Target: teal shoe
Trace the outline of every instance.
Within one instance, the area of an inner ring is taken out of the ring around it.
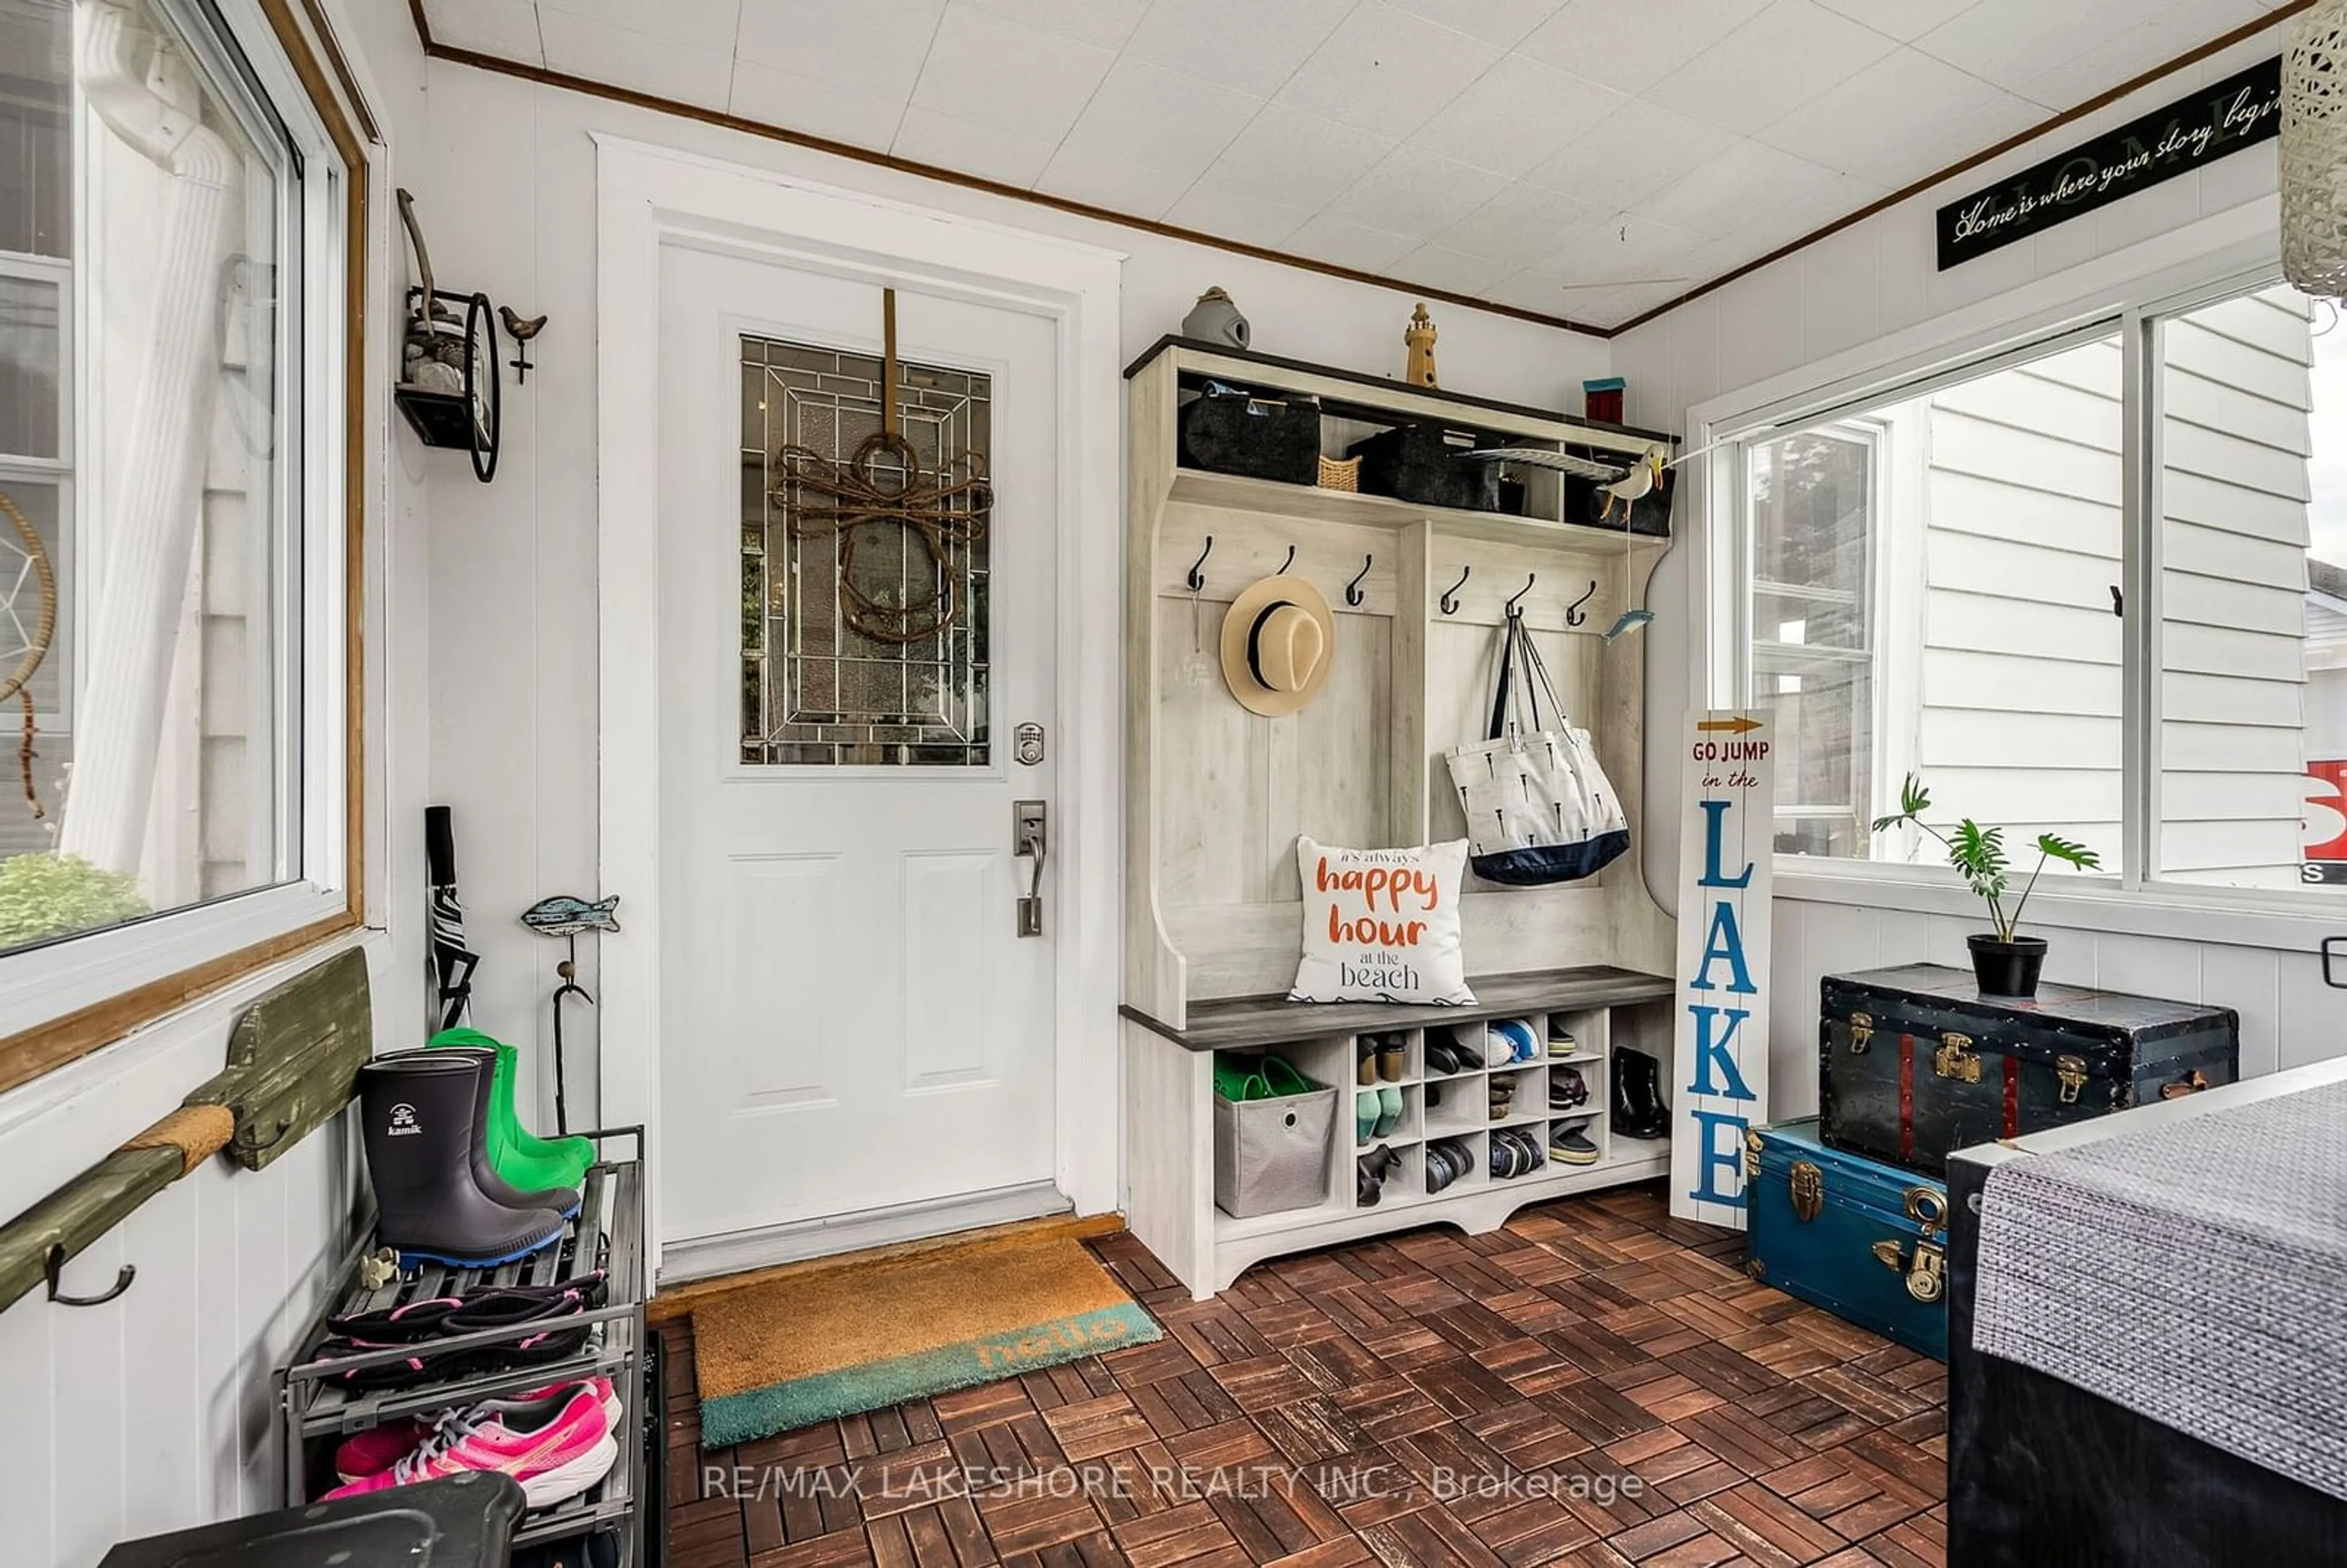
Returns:
[[[1377,1091],[1376,1098],[1379,1105],[1379,1112],[1370,1135],[1376,1138],[1389,1137],[1399,1127],[1404,1113],[1404,1100],[1399,1086],[1387,1085]]]
[[[1366,1143],[1371,1140],[1381,1114],[1382,1106],[1379,1092],[1374,1090],[1363,1090],[1357,1096],[1357,1142]]]

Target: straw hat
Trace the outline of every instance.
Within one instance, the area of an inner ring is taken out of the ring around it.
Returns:
[[[1225,617],[1219,647],[1225,677],[1235,698],[1250,712],[1270,717],[1291,715],[1307,704],[1327,682],[1335,654],[1335,627],[1329,605],[1317,588],[1302,578],[1282,575],[1261,579],[1240,593]]]

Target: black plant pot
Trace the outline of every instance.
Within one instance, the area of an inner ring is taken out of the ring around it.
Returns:
[[[2047,949],[2045,939],[2022,937],[2007,943],[1989,935],[1973,935],[1967,938],[1980,991],[1984,995],[2004,998],[2032,998],[2035,994]]]

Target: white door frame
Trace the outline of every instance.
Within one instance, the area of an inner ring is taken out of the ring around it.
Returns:
[[[1121,831],[1121,253],[598,133],[598,477],[600,892],[624,897],[625,932],[603,943],[600,1009],[605,1122],[647,1126],[651,1266],[660,1264],[661,1108],[660,886],[659,538],[659,323],[661,249],[684,243],[911,287],[1043,316],[1055,323],[1059,359],[1056,746],[1060,784],[1050,852],[1056,864],[1056,1184],[1081,1215],[1115,1210],[1122,1194],[1119,1028]]]

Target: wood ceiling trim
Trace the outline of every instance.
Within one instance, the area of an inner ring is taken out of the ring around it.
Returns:
[[[2176,72],[2247,39],[2310,7],[2315,0],[2288,0],[2262,17],[2250,21],[1962,160],[1956,162],[1640,314],[1608,331],[1607,337],[1618,336],[1983,164],[2046,136]]]
[[[1610,328],[1340,265],[1129,214],[663,97],[434,41],[423,0],[407,0],[421,46],[432,57],[707,124],[1105,223],[1508,318],[1604,339],[1614,338],[2090,114],[2308,9],[2315,0],[2286,0],[2275,9],[2000,141]]]

